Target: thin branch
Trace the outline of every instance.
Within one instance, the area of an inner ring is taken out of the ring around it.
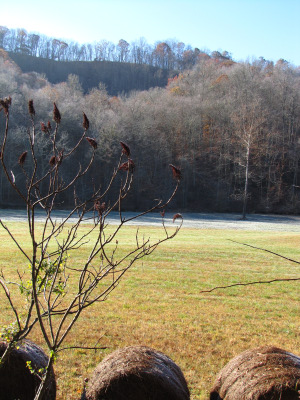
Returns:
[[[57,354],[58,353],[62,351],[74,349],[91,350],[96,350],[94,351],[100,350],[104,350],[108,348],[107,346],[101,347],[92,347],[76,346],[68,346],[70,347],[60,348],[61,349],[57,350]]]
[[[29,262],[31,262],[31,260],[29,256],[27,255],[18,242],[10,231],[8,227],[5,225],[4,224],[0,218],[0,223],[1,225],[7,232],[18,248],[22,254],[26,257]]]
[[[211,289],[207,290],[203,290],[198,293],[209,293],[219,289],[225,289],[234,287],[239,286],[247,286],[259,284],[270,284],[276,282],[296,281],[300,281],[300,278],[278,278],[280,279],[275,279],[264,281],[255,281],[243,283],[239,283],[222,286],[217,286]]]
[[[9,302],[10,306],[13,311],[15,315],[19,330],[21,330],[21,324],[19,318],[19,316],[17,310],[14,305],[12,300],[11,297],[9,290],[6,285],[4,281],[0,278],[0,284],[4,290],[6,296]]]
[[[228,240],[230,241],[234,243],[235,243],[252,248],[266,252],[274,255],[281,258],[297,264],[300,264],[300,262],[290,258],[282,255],[278,253],[274,252],[270,250],[258,247],[248,244],[236,241],[229,239]]]
[[[209,293],[216,290],[221,289],[225,289],[234,287],[239,286],[247,286],[261,284],[270,284],[276,282],[298,281],[300,280],[300,278],[277,278],[275,279],[263,281],[254,281],[243,283],[242,282],[223,286],[217,286],[211,289],[207,290],[200,291],[199,293]],[[244,243],[243,243],[229,239],[228,240],[230,241],[238,244],[266,252],[267,252],[281,258],[297,264],[300,264],[300,262],[282,255],[278,253],[262,248]]]

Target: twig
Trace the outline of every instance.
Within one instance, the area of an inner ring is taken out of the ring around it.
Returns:
[[[246,286],[260,284],[268,284],[276,282],[293,281],[299,281],[300,279],[300,278],[281,278],[277,279],[274,279],[266,281],[255,281],[244,283],[240,283],[232,284],[224,286],[218,286],[213,288],[209,290],[203,290],[198,293],[209,293],[219,289],[225,289],[238,286]]]
[[[300,264],[300,262],[282,255],[280,254],[267,249],[262,248],[254,246],[249,244],[243,243],[229,239],[228,240],[230,241],[234,243],[235,243],[252,248],[266,252],[267,252],[276,256],[284,259],[297,264]]]
[[[61,349],[57,350],[57,353],[62,351],[74,349],[91,350],[104,350],[108,348],[107,346],[103,347],[92,347],[76,346],[68,346],[70,347],[59,348]]]

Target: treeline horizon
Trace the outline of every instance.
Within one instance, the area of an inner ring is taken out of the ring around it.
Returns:
[[[103,39],[90,43],[80,44],[75,41],[67,41],[37,33],[29,33],[24,28],[10,29],[4,26],[0,26],[0,47],[8,52],[52,60],[61,61],[105,61],[138,64],[144,64],[163,69],[182,71],[193,67],[199,60],[210,58],[229,63],[233,62],[231,54],[227,51],[217,51],[203,50],[197,47],[193,47],[175,39],[170,39],[149,44],[146,39],[142,37],[130,43],[123,39],[121,39],[116,43]]]
[[[36,144],[39,148],[38,161],[46,172],[49,167],[49,149],[45,148],[40,123],[52,120],[53,101],[57,104],[62,116],[59,137],[61,148],[67,150],[82,133],[82,111],[86,114],[90,122],[89,135],[97,140],[98,146],[95,166],[89,178],[105,186],[109,173],[118,160],[121,140],[129,145],[136,168],[133,192],[126,204],[126,210],[138,210],[149,206],[155,199],[167,196],[173,184],[169,163],[175,165],[182,170],[182,182],[178,193],[172,205],[176,210],[202,212],[244,212],[279,213],[300,213],[300,178],[299,174],[300,138],[300,70],[282,59],[274,64],[261,58],[248,62],[232,63],[211,58],[199,59],[193,67],[180,73],[169,80],[165,87],[133,92],[127,95],[110,96],[102,83],[85,93],[77,75],[71,73],[64,83],[51,84],[44,75],[33,72],[23,73],[3,49],[0,55],[0,99],[11,95],[12,101],[10,120],[11,127],[7,146],[11,149],[8,160],[16,180],[22,177],[17,157],[28,149],[27,131],[29,125],[28,100],[34,99],[37,129]],[[1,171],[0,207],[19,206],[17,198],[6,182]],[[78,165],[69,165],[64,179],[69,180],[76,169],[86,161],[85,151],[78,153]],[[66,208],[73,203],[73,193],[65,193],[61,200],[61,208]],[[0,136],[4,128],[4,117],[0,115]],[[82,186],[77,188],[78,197],[86,188]]]

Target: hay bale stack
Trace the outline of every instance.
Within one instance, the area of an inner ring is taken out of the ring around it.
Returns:
[[[221,370],[215,382],[210,394],[210,400],[295,400],[300,398],[300,357],[281,349],[271,346],[267,346],[245,351],[234,358]]]
[[[47,366],[48,359],[42,349],[34,343],[29,340],[25,339],[16,346],[11,352],[8,359],[0,368],[0,396],[1,400],[12,400],[16,399],[25,400],[33,400],[40,383],[40,378],[36,374],[32,374],[26,364],[26,362],[31,361],[31,366],[36,371]],[[53,367],[46,383],[46,391],[43,400],[55,400],[56,396],[56,382]],[[0,342],[0,356],[3,355],[7,345],[3,342]]]
[[[87,387],[86,392],[81,399],[94,400],[158,400],[188,400],[190,397],[186,381],[180,368],[168,357],[164,354],[160,352],[145,346],[130,346],[115,351],[105,358],[95,369]]]

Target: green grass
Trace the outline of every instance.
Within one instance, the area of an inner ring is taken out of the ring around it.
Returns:
[[[300,337],[299,333],[300,320],[299,303],[300,297],[299,282],[278,282],[270,284],[242,286],[216,290],[210,293],[201,293],[214,287],[253,281],[300,277],[300,266],[270,254],[234,243],[230,240],[246,243],[273,251],[300,261],[299,235],[295,233],[273,232],[254,232],[222,230],[199,230],[183,228],[176,238],[163,244],[150,256],[138,262],[125,276],[117,288],[106,301],[96,305],[85,312],[67,339],[65,345],[93,345],[101,338],[100,345],[108,348],[97,352],[84,350],[67,350],[61,353],[55,368],[58,386],[58,400],[79,398],[84,378],[89,376],[104,356],[119,347],[138,344],[150,346],[167,354],[180,366],[189,384],[192,399],[206,399],[218,371],[233,357],[242,351],[252,347],[269,344],[275,345],[295,353],[299,353]],[[13,275],[17,267],[26,269],[26,263],[2,229],[0,233],[0,266],[7,275]],[[119,238],[119,243],[127,249],[134,235],[135,229],[127,226]],[[26,224],[10,223],[13,229],[22,240],[25,247],[29,246],[26,236]],[[9,308],[1,293],[0,325],[9,322]],[[83,260],[87,249],[83,248],[72,262],[78,263]],[[145,231],[151,237],[158,236],[158,228],[147,227]],[[37,330],[31,334],[31,339],[42,344],[41,334]]]

